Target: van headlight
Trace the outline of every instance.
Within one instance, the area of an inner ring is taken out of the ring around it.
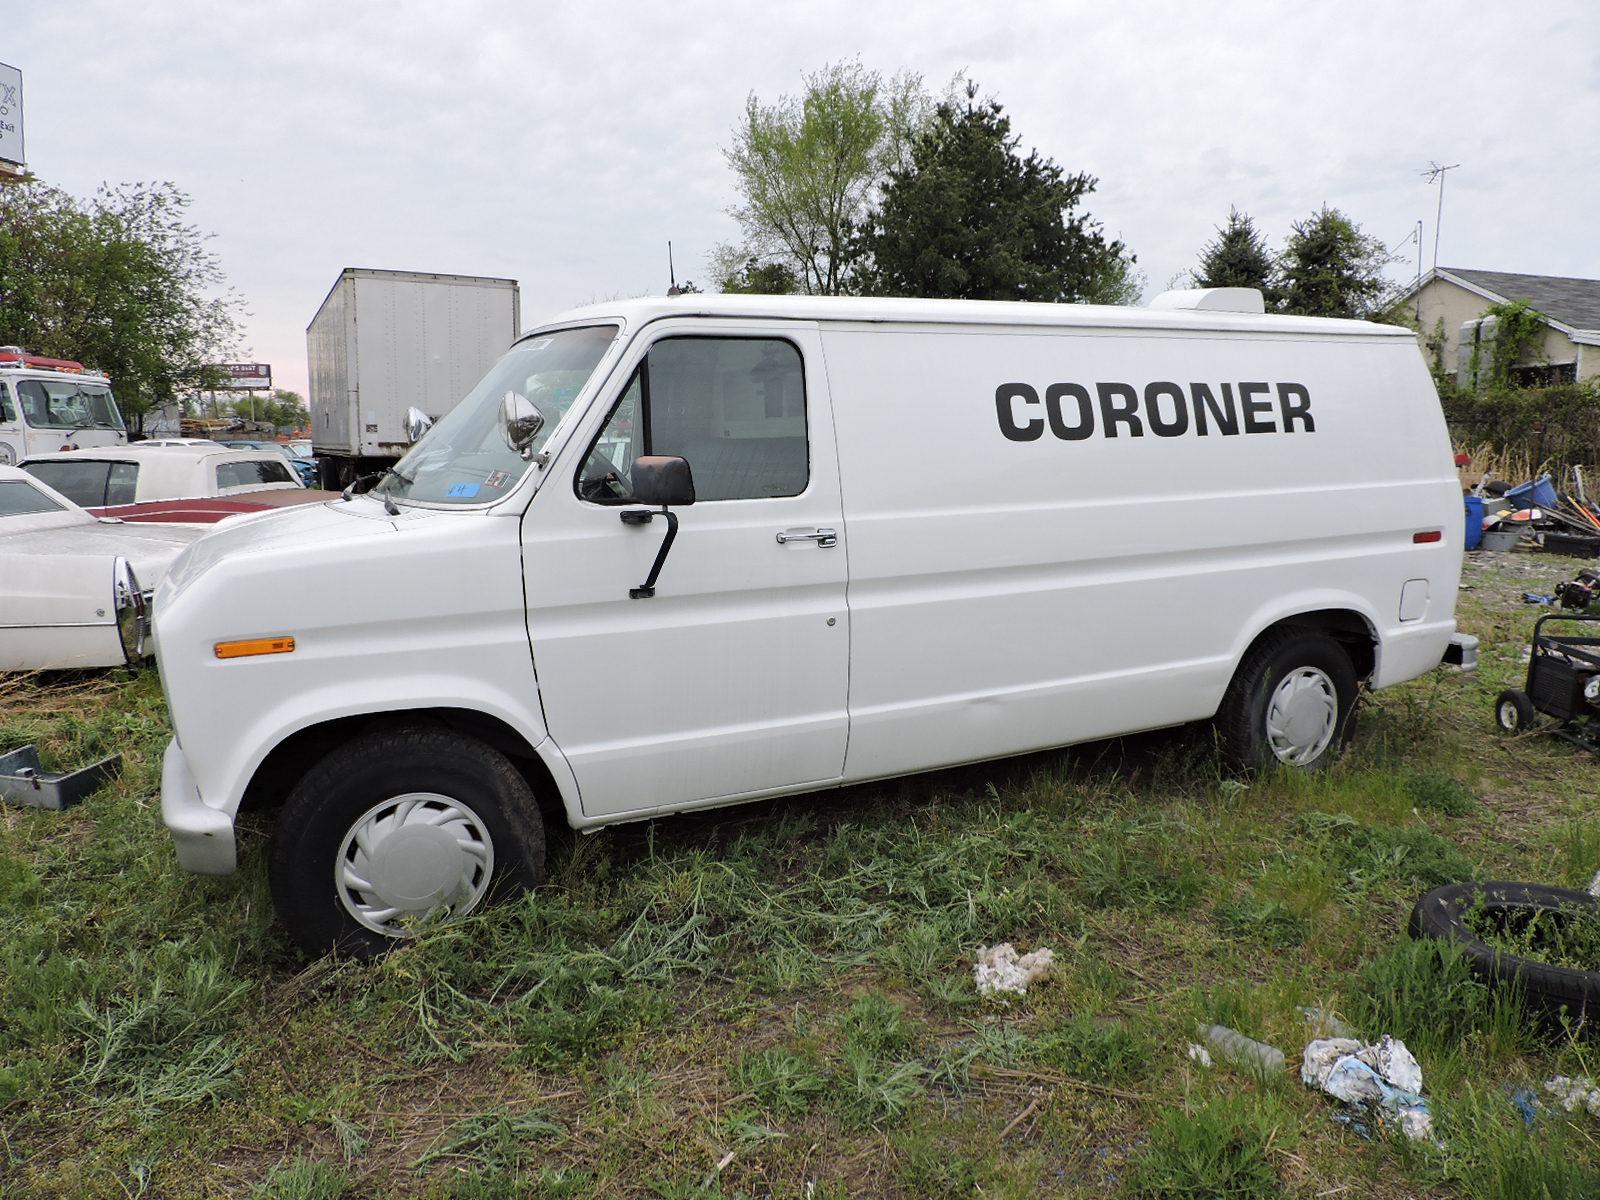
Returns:
[[[126,559],[118,557],[115,561],[113,571],[113,586],[117,629],[123,652],[128,663],[133,665],[143,658],[148,629],[148,614],[146,602],[132,567]]]

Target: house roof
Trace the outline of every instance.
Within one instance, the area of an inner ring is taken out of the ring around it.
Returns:
[[[1600,331],[1600,280],[1444,267],[1438,267],[1429,276],[1461,284],[1501,302],[1524,300],[1565,332],[1582,331]]]

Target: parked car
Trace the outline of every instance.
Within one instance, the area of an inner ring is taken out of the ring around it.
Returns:
[[[272,451],[281,454],[294,468],[298,474],[303,485],[309,488],[317,485],[317,471],[316,464],[311,454],[309,442],[293,443],[274,441],[252,441],[241,440],[220,443],[229,448]],[[305,446],[304,454],[297,452],[295,446]]]
[[[96,518],[20,468],[0,465],[0,671],[115,666],[134,662],[149,653],[150,594],[179,553],[205,531],[192,527],[157,527]]]
[[[131,446],[31,456],[21,466],[92,513],[145,522],[213,522],[233,513],[331,499],[334,493],[307,490],[283,455],[273,451],[238,450],[202,445],[163,446],[138,443]]]
[[[1163,294],[1148,309],[955,301],[699,295],[611,302],[567,313],[526,335],[367,495],[223,526],[181,558],[156,595],[158,651],[175,731],[163,764],[162,813],[186,869],[224,874],[236,869],[235,816],[243,800],[280,807],[267,864],[274,906],[303,949],[377,953],[432,912],[469,913],[495,892],[542,880],[547,811],[578,829],[885,778],[1213,718],[1230,757],[1249,768],[1313,771],[1331,765],[1350,736],[1358,696],[1477,655],[1453,620],[1465,525],[1440,400],[1410,329],[1364,322],[1264,314],[1260,292],[1226,288]]]

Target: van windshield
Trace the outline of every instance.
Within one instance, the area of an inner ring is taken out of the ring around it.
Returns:
[[[27,424],[33,427],[74,430],[101,429],[124,430],[124,425],[110,389],[105,385],[82,382],[29,379],[18,381],[16,385],[23,414]]]
[[[507,443],[500,409],[506,392],[513,392],[531,401],[545,417],[544,427],[527,453],[536,455],[559,425],[618,333],[617,327],[610,324],[557,331],[520,341],[498,362],[460,404],[435,423],[372,491],[418,502],[449,504],[483,504],[509,494],[526,472],[531,462]]]

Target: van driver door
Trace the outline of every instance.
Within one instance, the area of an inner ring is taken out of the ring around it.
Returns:
[[[667,322],[651,326],[648,343],[634,346],[581,426],[558,454],[523,521],[523,546],[530,641],[547,727],[575,774],[586,816],[635,814],[824,784],[841,779],[846,746],[849,632],[845,600],[847,547],[822,349],[815,327],[786,322]],[[645,454],[682,456],[692,471],[697,501],[674,509],[680,526],[651,597],[629,596],[645,581],[668,529],[659,511],[645,524],[628,490],[631,464]]]
[[[26,454],[24,427],[16,400],[7,381],[0,380],[0,465],[15,464]]]

